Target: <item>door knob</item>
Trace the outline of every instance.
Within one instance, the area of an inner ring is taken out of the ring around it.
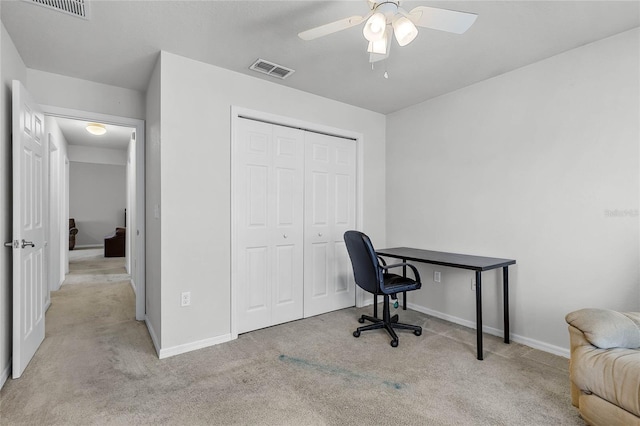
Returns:
[[[286,238],[284,239],[288,238],[288,235],[287,234],[283,234],[283,238]]]
[[[4,243],[4,247],[13,248],[13,241],[9,241],[11,242],[6,242]]]
[[[321,237],[322,237],[322,233],[318,233],[318,236]]]
[[[32,242],[27,241],[23,239],[22,240],[22,244],[21,248],[25,248],[26,246],[35,247],[35,244]]]

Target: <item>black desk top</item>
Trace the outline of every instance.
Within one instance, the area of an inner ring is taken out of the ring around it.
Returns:
[[[478,271],[484,271],[512,265],[517,262],[512,259],[506,259],[460,254],[426,250],[402,247],[375,250],[378,255],[397,258],[426,263]]]

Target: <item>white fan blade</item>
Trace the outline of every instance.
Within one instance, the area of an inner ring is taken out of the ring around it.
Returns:
[[[317,27],[312,29],[301,32],[298,35],[301,39],[306,40],[311,40],[327,35],[352,27],[361,23],[367,17],[357,16],[353,16],[348,18],[347,18],[323,25]]]
[[[443,9],[424,6],[418,6],[409,12],[410,19],[418,26],[460,34],[466,32],[475,21],[478,15],[473,13],[461,12]]]

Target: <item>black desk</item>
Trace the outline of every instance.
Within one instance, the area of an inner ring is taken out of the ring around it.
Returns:
[[[503,268],[503,286],[504,342],[509,344],[509,317],[508,294],[508,266],[516,263],[516,260],[485,257],[451,253],[433,251],[402,247],[398,247],[379,250],[375,250],[377,254],[384,257],[389,257],[401,259],[405,262],[412,261],[471,270],[475,271],[476,285],[476,318],[477,340],[477,359],[482,361],[483,357],[482,322],[482,304],[481,281],[481,272],[499,268]],[[406,309],[406,294],[404,294],[404,304],[403,309]],[[402,271],[406,275],[406,266]]]

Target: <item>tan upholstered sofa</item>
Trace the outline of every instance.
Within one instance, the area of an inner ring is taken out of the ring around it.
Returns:
[[[624,313],[601,309],[584,309],[569,313],[566,317],[569,328],[571,350],[570,367],[571,395],[573,405],[578,407],[581,416],[589,425],[623,426],[640,426],[640,312],[632,313]]]

